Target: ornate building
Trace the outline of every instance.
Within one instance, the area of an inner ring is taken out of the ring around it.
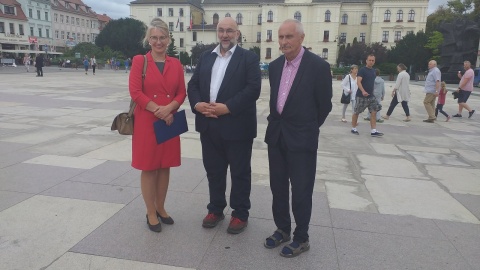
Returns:
[[[130,3],[130,16],[147,24],[155,17],[161,17],[168,25],[175,39],[178,50],[190,53],[191,48],[198,43],[210,44],[217,41],[215,29],[219,19],[228,16],[237,20],[241,34],[240,45],[247,48],[256,46],[260,48],[261,56],[261,61],[268,62],[278,57],[281,53],[278,49],[277,32],[280,25],[286,18],[294,18],[303,22],[305,34],[304,46],[325,59],[333,65],[336,61],[338,49],[341,44],[351,43],[355,37],[358,41],[367,43],[381,42],[387,47],[391,47],[404,36],[410,32],[416,33],[421,30],[425,30],[427,18],[428,0],[265,0],[261,1],[255,0],[137,0]]]

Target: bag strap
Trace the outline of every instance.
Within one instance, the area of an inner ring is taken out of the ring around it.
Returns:
[[[144,59],[144,62],[142,74],[142,89],[143,91],[144,84],[144,80],[146,76],[147,63],[147,59],[146,55],[143,55]],[[136,106],[136,103],[135,103],[132,98],[130,104],[130,109],[128,113],[128,117],[131,117],[133,114],[134,110]]]
[[[349,75],[349,85],[351,91],[351,86],[352,88],[351,83],[351,76],[349,73],[348,77]],[[350,92],[349,94],[351,94]]]

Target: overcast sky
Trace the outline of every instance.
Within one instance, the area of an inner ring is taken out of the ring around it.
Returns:
[[[133,0],[83,0],[84,3],[92,8],[96,13],[101,14],[106,14],[110,17],[114,19],[118,19],[122,17],[129,17],[130,11],[130,7],[126,4],[128,4]],[[448,0],[430,0],[429,3],[428,14],[434,12],[436,8],[440,5],[445,5]]]

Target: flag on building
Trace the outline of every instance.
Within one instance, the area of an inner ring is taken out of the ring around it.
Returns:
[[[180,22],[180,18],[178,18],[176,26],[177,29],[178,27]]]
[[[192,13],[190,13],[190,28],[192,31],[193,24],[193,20]]]

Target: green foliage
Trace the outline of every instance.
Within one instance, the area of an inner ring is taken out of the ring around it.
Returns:
[[[114,51],[119,51],[126,57],[132,57],[138,54],[144,54],[148,51],[143,46],[142,41],[145,35],[146,25],[141,21],[130,18],[123,18],[116,20],[111,20],[97,37],[95,42],[97,46],[103,48],[107,46]]]
[[[258,55],[259,59],[260,57],[260,47],[256,46],[252,46],[254,47],[249,48],[249,51],[251,51]]]
[[[333,68],[331,69],[334,75],[337,75],[342,74],[340,75],[348,74],[350,72],[350,68],[349,66],[345,66],[343,67],[339,67]]]
[[[397,64],[402,63],[411,68],[415,71],[425,70],[427,66],[428,62],[432,57],[432,53],[431,50],[425,47],[428,41],[428,36],[423,32],[421,31],[416,34],[409,34],[405,36],[398,42],[396,46],[391,49],[388,54],[388,62],[395,63]]]
[[[382,63],[378,65],[375,65],[375,68],[377,68],[380,70],[380,74],[396,74],[397,72],[397,68],[396,68],[398,64],[394,63]]]
[[[209,50],[211,51],[212,50],[218,45],[217,43],[205,44],[201,43],[197,43],[193,48],[192,46],[191,52],[192,52],[191,56],[193,64],[196,65],[198,62],[198,60],[202,53]]]
[[[365,64],[365,61],[368,55],[371,54],[375,55],[376,63],[379,64],[387,61],[387,48],[381,43],[373,43],[368,45],[362,42],[358,42],[357,43],[355,39],[351,46],[349,42],[345,48],[343,44],[339,47],[339,55],[338,64],[343,63],[349,66],[353,64],[360,65]]]
[[[472,5],[473,1],[471,0],[462,0],[464,1],[458,0],[451,0],[447,2],[447,6],[455,13],[459,15],[463,15],[465,14],[472,9]]]
[[[425,48],[429,49],[432,53],[432,59],[437,61],[438,64],[440,64],[439,59],[440,61],[440,48],[444,40],[443,35],[443,34],[437,31],[435,31],[428,37],[428,41],[426,45],[425,43]]]
[[[179,59],[182,65],[190,65],[191,63],[191,59],[188,53],[186,52],[180,52],[179,55]]]
[[[167,55],[171,57],[175,57],[178,58],[178,53],[177,49],[175,45],[175,38],[174,40],[173,35],[170,31],[170,43],[167,49]]]

